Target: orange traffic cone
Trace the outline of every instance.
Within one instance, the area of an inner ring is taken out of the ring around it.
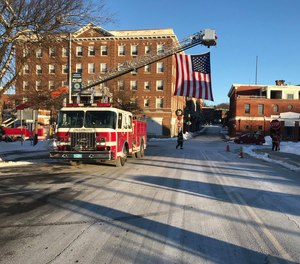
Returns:
[[[226,151],[229,152],[230,152],[230,148],[228,143],[227,142]]]
[[[240,153],[239,157],[242,158],[244,158],[243,147],[240,148]]]

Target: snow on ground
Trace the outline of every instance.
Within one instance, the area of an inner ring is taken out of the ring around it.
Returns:
[[[43,151],[48,151],[51,147],[52,141],[50,140],[39,140],[37,144],[34,146],[32,141],[14,142],[9,142],[7,143],[3,141],[0,142],[0,163],[0,167],[7,167],[24,165],[33,164],[33,162],[21,161],[16,161],[18,162],[11,161],[5,162],[1,157],[7,155],[9,152],[9,154],[14,153],[14,158],[19,155],[21,158],[24,154],[24,152],[29,153]]]
[[[16,142],[10,142],[8,143],[4,142],[0,142],[0,167],[15,166],[21,165],[32,164],[32,162],[12,162],[14,161],[5,162],[1,157],[8,153],[14,153],[14,158],[16,155],[20,155],[20,158],[23,154],[22,153],[18,154],[18,152],[26,152],[30,153],[40,151],[47,151],[51,148],[52,142],[51,140],[45,140],[43,141],[39,140],[37,145],[33,146],[32,141]],[[266,142],[263,146],[249,145],[243,145],[243,152],[251,156],[266,160],[266,161],[271,162],[278,163],[284,166],[293,170],[299,170],[299,168],[295,168],[295,166],[289,164],[285,164],[281,161],[271,159],[268,154],[257,154],[254,150],[258,148],[264,148],[266,147],[270,149],[272,144],[271,138],[268,136],[265,138]],[[280,152],[290,153],[300,155],[299,151],[300,147],[300,142],[294,143],[296,142],[280,142]],[[152,138],[148,140],[150,141],[169,140],[173,141],[178,139],[175,137],[171,138]],[[186,133],[184,135],[184,139],[189,140],[192,136],[192,134]]]

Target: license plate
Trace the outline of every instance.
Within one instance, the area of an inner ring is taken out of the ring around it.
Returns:
[[[82,158],[82,154],[73,154],[73,158],[80,159],[78,158]]]

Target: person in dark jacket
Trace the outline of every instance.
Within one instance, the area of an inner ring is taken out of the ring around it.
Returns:
[[[179,130],[177,137],[177,141],[176,150],[179,146],[181,150],[182,148],[183,150],[183,142],[184,138],[183,140],[183,134],[182,130]]]
[[[272,138],[272,151],[276,150],[274,151],[276,151],[280,149],[279,146],[279,136],[277,133],[273,135]]]

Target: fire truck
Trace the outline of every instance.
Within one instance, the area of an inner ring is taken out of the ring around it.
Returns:
[[[56,139],[53,148],[50,152],[50,158],[55,159],[60,159],[68,161],[72,164],[77,164],[81,162],[94,161],[114,161],[116,166],[124,166],[128,157],[139,158],[144,157],[144,152],[147,146],[147,133],[145,117],[141,116],[135,116],[130,112],[112,107],[108,102],[95,103],[92,93],[90,103],[81,104],[79,95],[69,93],[69,103],[59,111],[56,127]],[[204,45],[208,47],[216,45],[216,38],[215,31],[211,29],[205,29],[177,43],[170,47],[166,47],[164,51],[157,54],[148,54],[138,57],[115,68],[110,71],[104,76],[99,76],[99,78],[89,82],[83,83],[82,91],[87,90],[95,86],[120,76],[177,53],[200,44]],[[77,102],[73,103],[72,96],[76,96]]]
[[[50,154],[50,158],[67,160],[74,164],[85,161],[114,161],[116,166],[124,166],[128,156],[140,158],[144,156],[144,151],[147,145],[147,139],[146,122],[144,116],[135,116],[130,112],[115,108],[108,103],[99,103],[87,105],[74,103],[70,103],[60,110],[58,115],[56,133],[57,139]]]

